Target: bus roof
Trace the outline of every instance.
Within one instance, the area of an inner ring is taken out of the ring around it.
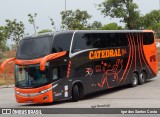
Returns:
[[[70,33],[68,32],[72,33],[70,32],[74,33],[78,32],[83,33],[137,33],[148,32],[152,32],[152,33],[155,31],[151,30],[69,30],[67,31],[63,31],[51,32],[39,34],[36,34],[24,37],[23,39],[34,38],[48,36],[52,35],[50,36],[53,36],[59,34]]]

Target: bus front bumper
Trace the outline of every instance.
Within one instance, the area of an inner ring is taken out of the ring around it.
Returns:
[[[15,93],[16,101],[19,103],[36,103],[34,104],[41,103],[48,103],[53,102],[52,86],[52,84],[47,85],[42,87],[30,89],[22,89],[15,87]]]

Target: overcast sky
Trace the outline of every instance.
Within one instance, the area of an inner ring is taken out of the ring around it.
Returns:
[[[47,17],[50,17],[54,19],[56,25],[56,29],[57,27],[59,30],[61,23],[61,19],[60,12],[65,9],[65,0],[0,0],[0,25],[5,25],[5,19],[16,19],[19,21],[23,21],[25,25],[26,31],[25,29],[26,33],[34,34],[32,33],[34,33],[32,25],[31,26],[28,22],[28,18],[27,14],[32,13],[37,13],[38,15],[36,21],[37,25],[39,28],[39,30],[44,29],[52,29],[49,18]],[[105,0],[66,0],[67,2],[67,10],[73,10],[78,9],[83,10],[87,10],[87,12],[93,16],[89,23],[91,23],[96,20],[99,21],[100,21],[104,24],[115,22],[119,23],[119,25],[124,25],[117,22],[120,20],[112,19],[108,18],[110,17],[104,18],[104,16],[100,14],[102,13],[96,9],[94,4],[98,4],[104,1]],[[152,10],[157,9],[155,10],[159,9],[159,2],[160,0],[134,0],[138,5],[142,15],[143,14],[150,12]]]

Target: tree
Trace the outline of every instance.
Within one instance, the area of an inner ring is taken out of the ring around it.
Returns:
[[[158,38],[160,37],[160,10],[155,10],[151,11],[152,12],[145,14],[143,17],[143,21],[142,19],[143,22],[142,23],[143,29],[147,29],[154,30],[155,31]]]
[[[111,24],[107,24],[101,27],[100,29],[103,30],[122,30],[122,27],[117,25],[117,23],[109,23]]]
[[[145,16],[143,16],[143,22],[144,28],[152,27],[152,29],[156,28],[158,22],[159,24],[160,22],[160,10],[154,10],[149,13],[145,14]]]
[[[34,15],[30,14],[28,14],[29,20],[28,20],[30,24],[32,24],[34,29],[35,35],[37,32],[38,27],[36,26],[35,19],[37,15],[37,13],[34,13]]]
[[[7,50],[8,47],[6,45],[7,40],[9,37],[9,33],[6,27],[7,26],[0,26],[0,50],[3,51],[7,51],[8,49]]]
[[[138,29],[139,23],[138,25],[139,21],[140,13],[139,13],[137,4],[133,3],[133,0],[106,0],[100,4],[98,4],[98,9],[102,11],[100,12],[105,16],[110,16],[112,18],[121,18],[120,22],[121,22],[125,23],[127,28],[130,29]]]
[[[44,29],[40,31],[39,30],[38,34],[50,32],[52,32],[52,30],[48,29]]]
[[[88,29],[89,23],[88,25],[88,21],[91,17],[92,16],[88,14],[87,11],[82,11],[78,9],[74,11],[70,10],[64,11],[61,12],[62,22],[62,27],[61,27],[62,29],[77,30],[81,30]]]
[[[96,30],[101,28],[102,27],[102,23],[98,21],[94,21],[91,25],[91,29]]]
[[[49,17],[49,19],[50,19],[53,30],[57,31],[56,30],[55,23],[53,19]]]
[[[16,47],[18,47],[19,42],[21,39],[22,37],[23,39],[25,31],[23,30],[25,30],[24,25],[22,21],[18,22],[17,21],[16,19],[12,21],[12,20],[7,19],[6,21],[7,25],[6,23],[6,28],[8,32],[9,36],[9,38],[13,38],[11,39],[16,43]]]

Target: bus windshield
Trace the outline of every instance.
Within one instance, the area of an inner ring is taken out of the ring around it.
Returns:
[[[16,87],[23,88],[32,88],[39,87],[44,85],[49,84],[48,70],[48,66],[46,66],[46,70],[42,72],[43,71],[40,71],[39,65],[35,65],[23,66],[15,65],[15,83]]]
[[[19,59],[23,59],[27,60],[31,59],[35,59],[43,57],[51,53],[52,45],[51,47],[52,43],[52,37],[48,37],[46,36],[44,37],[38,37],[34,38],[22,39],[24,40],[20,41],[19,48],[18,47],[16,58]]]

